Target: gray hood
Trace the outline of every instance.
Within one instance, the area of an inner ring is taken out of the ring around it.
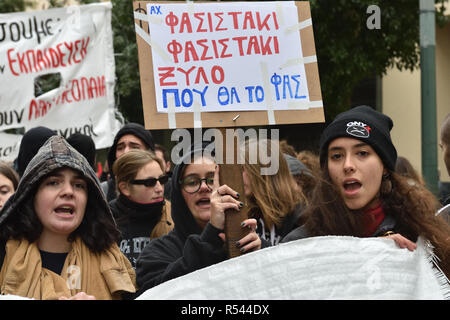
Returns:
[[[88,183],[88,197],[92,199],[98,215],[104,215],[108,219],[114,221],[110,209],[101,189],[99,181],[95,173],[90,165],[84,157],[78,152],[61,136],[51,136],[39,150],[29,163],[20,181],[16,191],[8,200],[5,204],[0,214],[0,227],[3,225],[7,217],[13,213],[28,200],[34,196],[34,192],[42,179],[53,171],[60,168],[67,167],[79,171],[85,178]]]

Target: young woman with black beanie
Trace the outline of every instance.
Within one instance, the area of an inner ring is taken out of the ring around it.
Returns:
[[[320,160],[322,171],[322,176],[304,213],[305,223],[284,238],[283,242],[314,236],[337,235],[363,237],[375,237],[384,236],[393,239],[401,248],[416,249],[416,239],[420,236],[430,241],[439,260],[439,266],[446,276],[450,279],[450,228],[441,217],[435,214],[439,204],[437,198],[423,186],[410,186],[408,179],[394,172],[397,153],[389,135],[394,123],[389,117],[367,106],[359,106],[338,115],[323,133],[320,142]]]

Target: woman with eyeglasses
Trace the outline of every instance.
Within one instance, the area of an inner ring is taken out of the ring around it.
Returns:
[[[170,203],[164,199],[164,185],[168,180],[168,176],[164,174],[162,161],[154,154],[148,151],[140,150],[132,150],[123,155],[114,162],[113,171],[119,194],[118,198],[114,199],[109,203],[115,219],[121,233],[121,237],[119,243],[120,250],[125,254],[135,269],[137,258],[144,248],[152,239],[157,238],[166,234],[173,229],[173,222],[170,213]]]
[[[200,147],[183,156],[180,164],[175,167],[172,179],[172,217],[175,223],[175,227],[168,235],[154,240],[147,246],[139,257],[136,265],[137,281],[140,289],[138,295],[148,289],[167,281],[184,275],[194,271],[223,261],[227,259],[227,253],[224,247],[224,231],[225,210],[232,208],[238,210],[244,205],[239,200],[239,195],[233,190],[225,185],[219,187],[218,169],[215,162],[204,149]],[[243,253],[261,249],[261,241],[255,231],[257,223],[255,219],[247,219],[242,222],[241,227],[251,229],[250,233],[239,241],[239,247]],[[218,191],[223,196],[217,197]]]

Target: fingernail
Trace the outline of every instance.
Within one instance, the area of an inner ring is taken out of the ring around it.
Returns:
[[[245,251],[245,248],[241,248],[240,251],[242,253],[246,252]]]
[[[244,227],[246,223],[244,222],[243,222],[239,225],[242,227]]]
[[[241,209],[244,205],[244,203],[242,202],[241,203],[240,201],[239,206]]]
[[[235,244],[236,247],[239,247],[240,246],[240,242],[238,241],[236,241]]]
[[[236,198],[239,198],[240,196],[240,194],[238,192],[236,195]]]

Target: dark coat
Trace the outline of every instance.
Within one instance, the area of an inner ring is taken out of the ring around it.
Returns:
[[[183,162],[175,167],[172,180],[171,212],[175,227],[170,233],[162,237],[152,240],[144,249],[137,261],[136,268],[137,283],[140,290],[138,294],[142,293],[146,290],[167,281],[181,276],[202,268],[218,263],[227,259],[227,254],[223,246],[223,242],[218,235],[223,231],[216,228],[209,223],[206,226],[203,230],[196,222],[185,202],[181,192],[181,188],[178,182],[186,166]],[[190,157],[190,154],[185,157]]]

